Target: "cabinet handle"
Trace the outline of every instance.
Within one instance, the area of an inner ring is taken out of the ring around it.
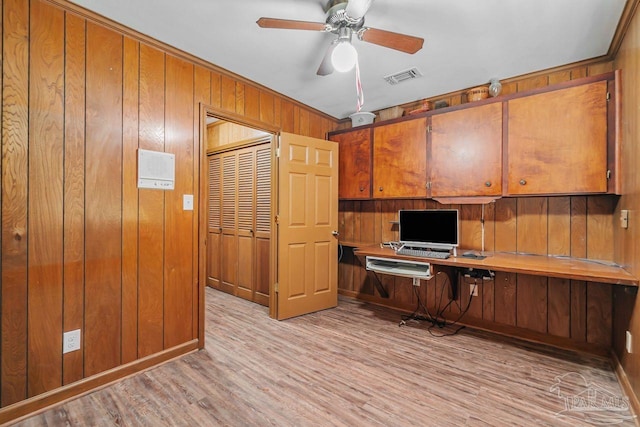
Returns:
[[[379,191],[383,191],[383,187],[381,187],[383,186],[379,187]]]
[[[486,187],[491,187],[492,183],[490,181],[486,181],[485,184]]]
[[[521,179],[519,182],[520,185],[526,185],[527,181],[525,179]]]

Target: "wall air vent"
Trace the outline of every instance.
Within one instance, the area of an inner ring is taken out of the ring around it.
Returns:
[[[413,79],[421,77],[422,73],[415,67],[406,70],[390,75],[383,77],[390,85],[394,85],[400,83],[404,81]]]

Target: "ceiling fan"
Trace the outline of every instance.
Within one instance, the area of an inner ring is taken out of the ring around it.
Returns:
[[[351,42],[354,33],[360,40],[411,54],[415,53],[422,48],[424,40],[417,37],[364,26],[364,17],[374,0],[329,0],[326,8],[327,16],[326,23],[279,19],[262,17],[256,22],[261,28],[295,29],[327,32],[337,35],[327,50],[317,71],[318,75],[322,76],[330,74],[335,70],[341,72],[349,71],[354,66],[357,59],[357,53]]]

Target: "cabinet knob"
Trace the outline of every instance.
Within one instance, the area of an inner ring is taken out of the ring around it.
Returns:
[[[526,183],[527,183],[525,179],[521,179],[519,182],[520,185],[526,185]]]
[[[492,183],[490,181],[486,181],[484,185],[487,187],[491,187]]]
[[[379,187],[379,191],[383,191],[383,187],[381,187],[383,186]]]
[[[362,185],[359,189],[360,192],[363,192],[364,191],[364,187]]]

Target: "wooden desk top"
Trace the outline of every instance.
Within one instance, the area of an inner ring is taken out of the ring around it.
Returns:
[[[432,264],[466,268],[479,268],[483,269],[553,277],[577,280],[633,286],[638,286],[638,279],[620,267],[607,265],[599,262],[579,259],[538,255],[527,255],[496,252],[485,254],[487,258],[481,259],[466,258],[459,255],[445,259],[421,258],[400,255],[396,255],[394,250],[374,245],[355,248],[354,254],[360,256],[371,256],[426,261]]]

